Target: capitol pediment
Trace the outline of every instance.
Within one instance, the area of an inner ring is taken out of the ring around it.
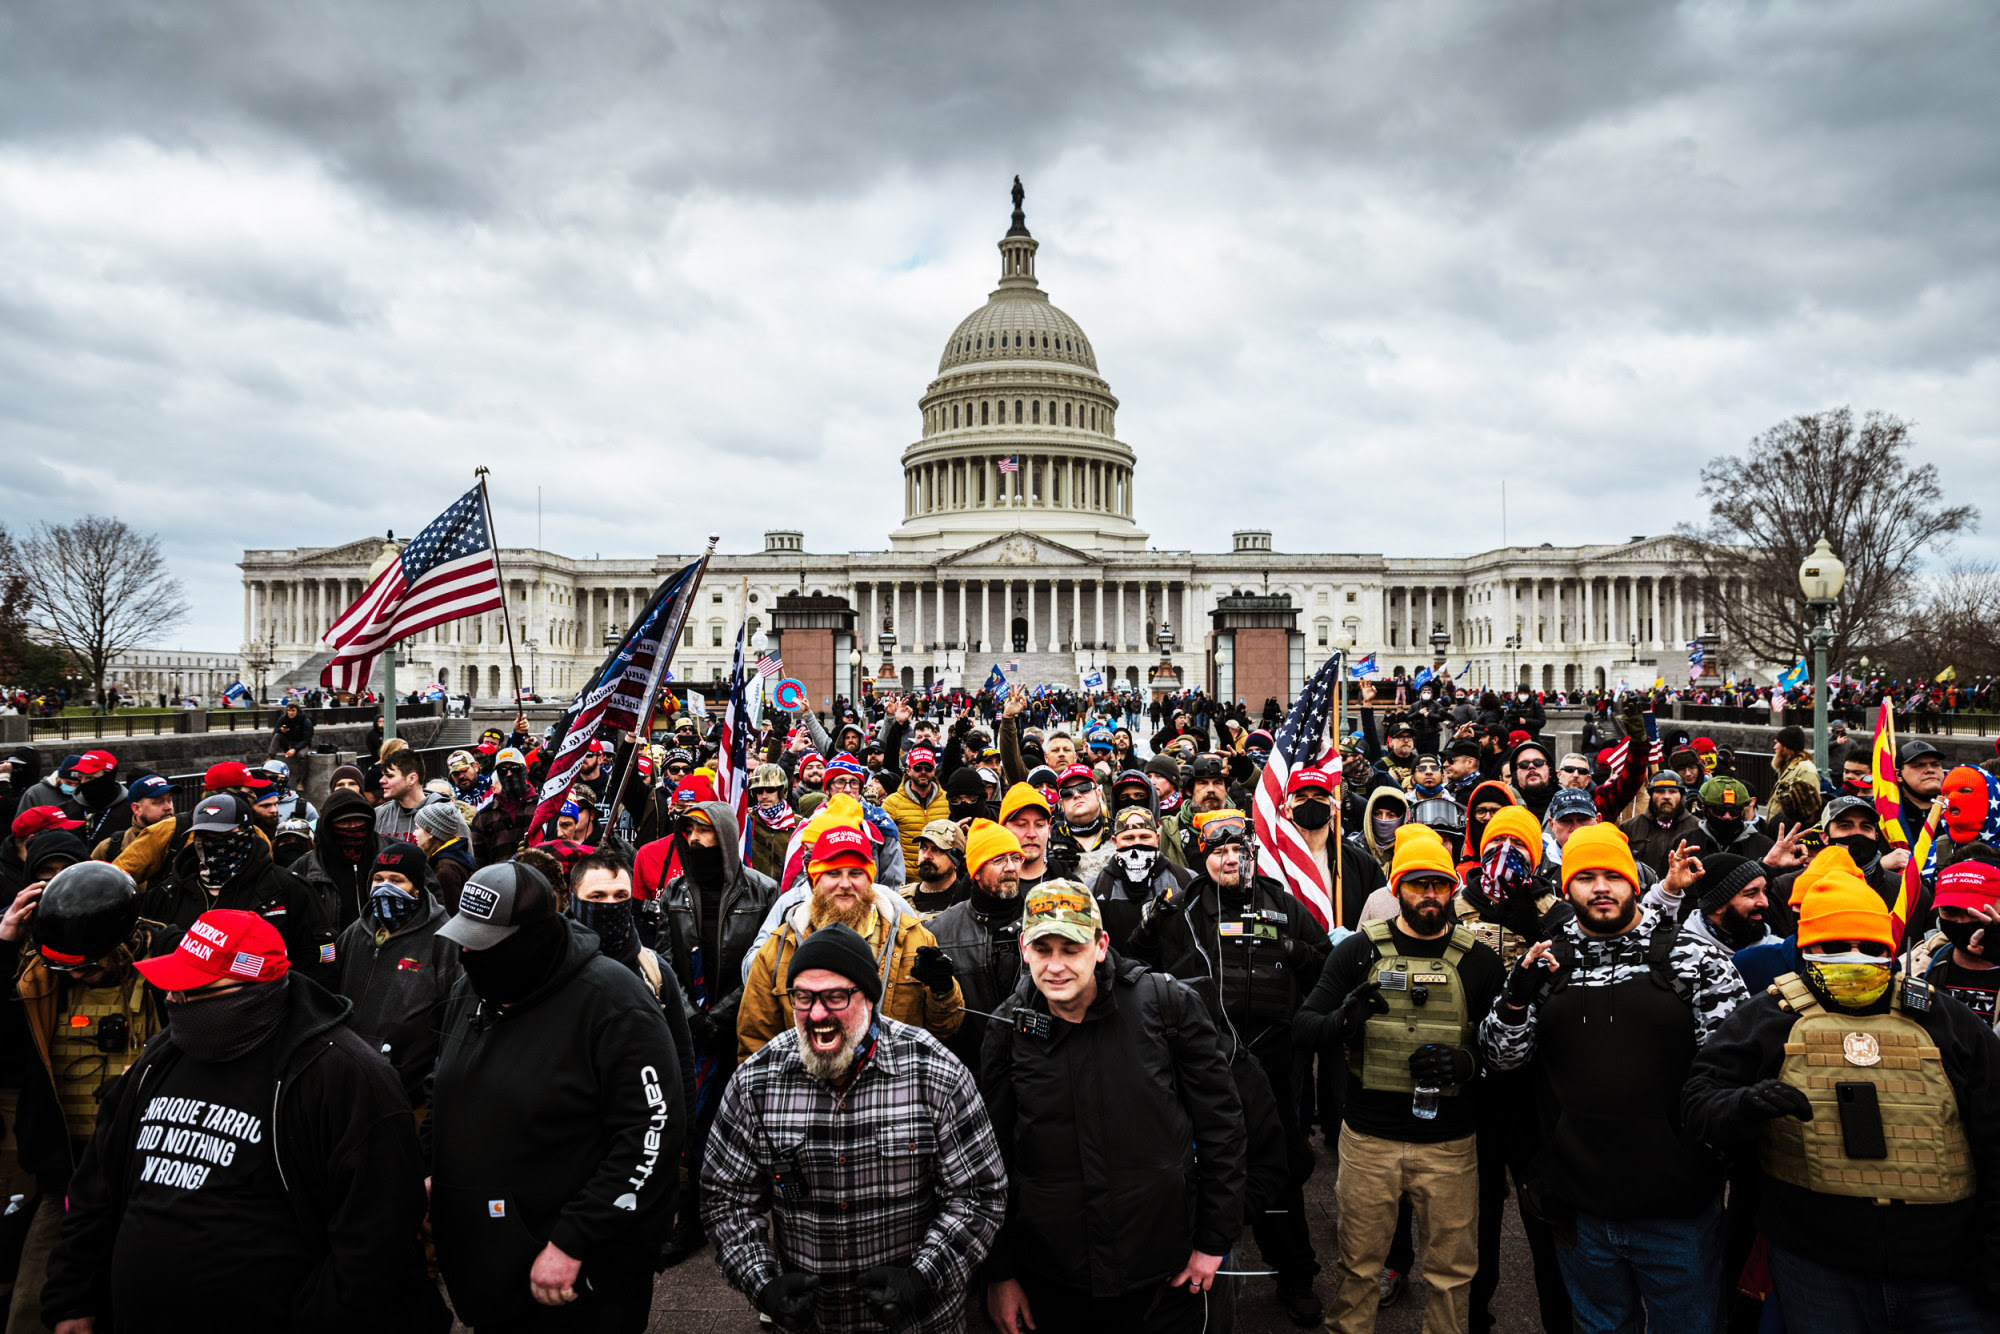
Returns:
[[[373,563],[382,550],[385,541],[379,537],[370,537],[316,552],[300,559],[299,564],[311,566],[367,566]]]
[[[1018,531],[994,538],[951,555],[938,562],[940,568],[963,566],[1051,567],[1097,567],[1102,563],[1086,553],[1039,535]]]

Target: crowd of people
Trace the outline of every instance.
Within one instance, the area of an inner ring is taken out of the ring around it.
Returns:
[[[1524,1226],[1541,1327],[1557,1331],[2000,1330],[2000,935],[2000,763],[1952,766],[1925,740],[1900,746],[1893,819],[1873,792],[1865,738],[1841,739],[1823,776],[1797,726],[1777,730],[1768,774],[1702,734],[1649,727],[1650,696],[1594,699],[1583,746],[1553,746],[1542,696],[1462,693],[1444,679],[1361,687],[1322,764],[1288,765],[1275,810],[1296,840],[1290,859],[1263,845],[1256,810],[1281,707],[1055,690],[868,699],[830,714],[769,714],[751,742],[742,810],[716,784],[719,728],[675,715],[656,735],[591,739],[555,816],[536,822],[557,739],[520,716],[429,768],[396,739],[330,771],[323,803],[310,802],[311,713],[287,709],[261,762],[212,765],[194,801],[107,750],[0,760],[0,958],[18,1003],[0,1011],[1,1269],[13,1268],[8,1330],[311,1329],[644,1330],[658,1272],[702,1254],[779,1330],[1222,1330],[1265,1278],[1285,1318],[1357,1334],[1419,1284],[1428,1334],[1491,1328],[1508,1197]],[[1305,1186],[1329,1174],[1339,1210],[1330,1255],[1309,1224]],[[1327,915],[1296,893],[1298,848],[1333,890]]]

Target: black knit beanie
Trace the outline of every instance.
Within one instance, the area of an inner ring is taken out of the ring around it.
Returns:
[[[1753,880],[1769,873],[1761,861],[1732,854],[1718,853],[1702,858],[1704,873],[1698,887],[1699,896],[1698,907],[1703,914],[1720,910]]]
[[[986,785],[973,765],[965,765],[954,770],[946,782],[947,799],[969,797],[985,800],[986,795]]]
[[[882,990],[878,961],[866,940],[850,927],[836,923],[820,927],[807,936],[794,953],[788,968],[786,981],[788,989],[803,970],[824,969],[848,978],[871,1003],[879,1003]]]

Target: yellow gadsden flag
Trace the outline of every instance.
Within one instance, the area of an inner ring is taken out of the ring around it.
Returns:
[[[1933,678],[1936,683],[1947,683],[1955,681],[1955,667],[1949,664]]]

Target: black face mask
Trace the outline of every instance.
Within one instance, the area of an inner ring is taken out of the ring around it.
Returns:
[[[368,852],[370,839],[373,831],[368,823],[344,819],[333,824],[330,840],[336,851],[348,862],[358,864]]]
[[[1707,825],[1717,843],[1725,847],[1731,845],[1741,836],[1744,825],[1743,820],[1737,816],[1722,816],[1710,813],[1707,818]]]
[[[2000,952],[1996,947],[2000,942],[1995,940],[1995,931],[1988,928],[1987,924],[1979,921],[1955,921],[1938,918],[1937,926],[1954,946],[1982,959],[1994,959]],[[1976,950],[1971,943],[1973,937],[1983,930],[1987,931],[1987,938]]]
[[[1855,834],[1845,836],[1831,841],[1832,845],[1846,849],[1859,868],[1866,872],[1877,862],[1882,854],[1882,844],[1871,835]]]
[[[680,860],[684,869],[697,886],[707,889],[719,888],[723,878],[723,855],[720,846],[699,846],[683,838],[680,850]]]
[[[260,1046],[273,1036],[287,1013],[288,977],[275,982],[252,984],[222,995],[169,1003],[167,1008],[170,1039],[191,1059],[213,1063],[234,1061]]]
[[[90,809],[101,809],[117,799],[121,791],[120,785],[114,776],[106,774],[89,779],[80,785],[79,794]]]
[[[1323,802],[1303,802],[1291,815],[1292,822],[1302,829],[1315,830],[1327,827],[1331,820],[1332,813],[1330,804]]]
[[[949,815],[952,820],[958,821],[976,818],[991,818],[991,813],[987,802],[975,800],[949,803]]]
[[[577,899],[572,901],[571,910],[576,919],[599,937],[601,951],[607,957],[626,964],[636,959],[640,945],[634,922],[632,900],[599,902]]]
[[[511,803],[519,803],[529,795],[529,784],[525,771],[510,765],[499,771],[499,785],[502,795]]]
[[[496,1004],[512,1004],[525,998],[551,974],[562,954],[568,928],[560,916],[525,926],[497,945],[484,950],[461,950],[461,963],[468,980],[483,1000]]]

